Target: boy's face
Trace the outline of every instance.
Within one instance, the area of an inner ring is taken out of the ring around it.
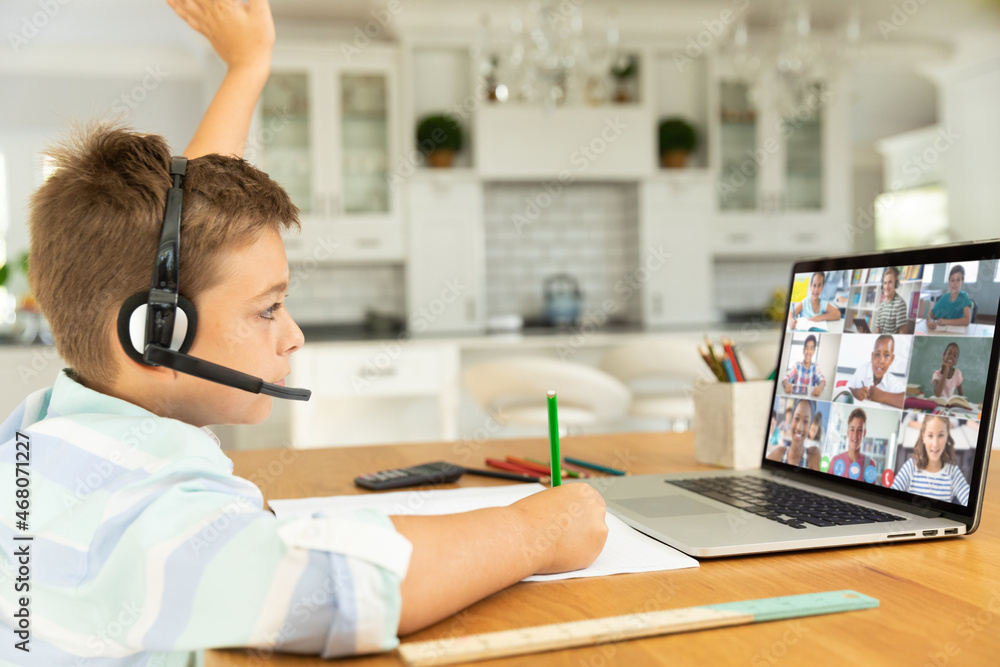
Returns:
[[[872,354],[872,362],[873,374],[876,385],[889,369],[894,359],[893,345],[890,340],[879,340]]]
[[[283,244],[278,232],[267,230],[252,245],[223,253],[218,260],[219,281],[194,300],[199,315],[197,335],[189,354],[262,378],[266,382],[281,384],[290,371],[289,356],[305,342],[302,333],[283,306],[289,282],[289,272]],[[198,426],[213,424],[250,424],[262,422],[271,412],[273,398],[180,374],[177,381],[182,384],[183,405],[178,406],[178,418]]]
[[[856,454],[859,450],[865,435],[865,420],[856,417],[849,422],[847,434],[849,447],[850,451]]]
[[[964,283],[964,277],[962,273],[957,272],[952,274],[949,278],[949,288],[952,294],[956,294],[960,291]]]
[[[885,272],[882,283],[885,300],[891,300],[895,295],[895,284],[896,278],[893,272]]]
[[[815,344],[813,341],[806,342],[803,347],[803,362],[807,367],[811,362],[811,360],[815,351]]]

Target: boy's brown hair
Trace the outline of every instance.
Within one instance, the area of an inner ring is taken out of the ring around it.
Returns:
[[[31,198],[30,217],[29,285],[50,326],[59,354],[73,369],[75,378],[94,389],[107,389],[117,375],[112,346],[119,343],[111,336],[121,304],[132,294],[149,289],[165,206],[171,153],[163,137],[136,133],[111,124],[99,124],[76,132],[65,142],[46,151],[56,169]],[[267,229],[278,231],[298,227],[298,210],[279,184],[241,158],[207,155],[189,161],[183,189],[180,253],[180,293],[192,301],[221,278],[215,268],[217,255],[251,245]]]

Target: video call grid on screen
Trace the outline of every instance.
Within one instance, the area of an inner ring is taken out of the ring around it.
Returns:
[[[997,307],[1000,302],[1000,263],[995,258],[930,264],[906,264],[797,273],[793,278],[765,458],[945,503],[968,507],[975,465],[984,405],[988,395]]]

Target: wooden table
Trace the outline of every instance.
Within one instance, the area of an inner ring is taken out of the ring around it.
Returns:
[[[944,540],[701,561],[700,568],[549,582],[519,583],[403,641],[422,640],[642,611],[850,588],[881,600],[878,609],[682,634],[483,662],[483,666],[503,664],[587,667],[610,665],[811,665],[983,665],[1000,663],[1000,470],[994,461],[981,528],[971,536]],[[486,455],[524,454],[545,456],[547,441],[536,439],[310,450],[266,450],[231,453],[236,473],[259,484],[266,499],[357,493],[351,479],[358,473],[442,459],[479,467]],[[693,461],[693,435],[687,434],[626,434],[568,437],[563,450],[590,460],[627,468],[631,474],[707,469]],[[331,664],[316,657],[278,655],[268,658],[242,650],[207,651],[205,667],[284,666],[305,667]],[[403,664],[396,652],[342,661],[336,664],[375,666]],[[458,486],[494,485],[504,482],[466,475]]]

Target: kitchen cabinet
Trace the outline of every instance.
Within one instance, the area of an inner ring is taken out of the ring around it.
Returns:
[[[673,325],[683,323],[704,323],[712,320],[713,268],[711,237],[713,173],[706,170],[683,170],[676,173],[666,173],[642,182],[640,189],[640,232],[639,265],[634,273],[635,283],[641,283],[643,322],[647,325]]]
[[[468,171],[439,172],[431,170],[415,174],[407,184],[410,235],[408,249],[407,276],[407,305],[409,330],[416,334],[431,332],[473,332],[485,330],[485,245],[483,187],[481,181]]]
[[[801,256],[834,254],[850,250],[850,160],[844,76],[817,80],[791,109],[781,109],[781,92],[777,80],[765,77],[755,89],[732,76],[722,63],[715,63],[710,117],[716,139],[711,146],[713,164],[719,165],[714,197],[718,213],[713,245],[717,255],[727,257],[774,255]]]
[[[306,345],[291,358],[292,373],[296,386],[310,387],[314,393],[308,402],[294,402],[291,406],[291,440],[296,447],[346,446],[392,442],[408,442],[456,439],[459,380],[459,347],[451,342],[418,342],[407,338],[376,343],[319,343]]]
[[[285,238],[290,262],[329,262],[402,261],[404,252],[402,215],[398,195],[390,171],[400,151],[398,88],[398,54],[396,48],[371,45],[347,59],[335,46],[303,43],[275,50],[270,77],[262,93],[247,146],[247,157],[284,186],[301,212],[302,232]]]

